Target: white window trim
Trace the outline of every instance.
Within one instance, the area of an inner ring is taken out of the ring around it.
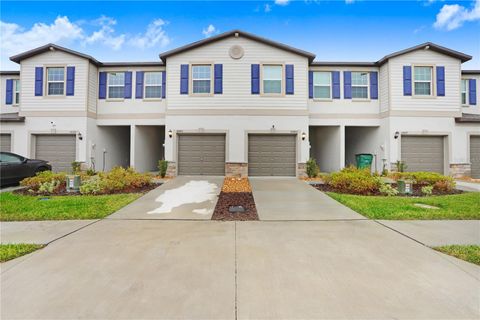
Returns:
[[[66,95],[66,66],[52,65],[47,65],[49,66],[45,66],[45,81],[45,96],[54,98],[57,97],[65,97]],[[48,78],[48,69],[52,69],[50,68],[63,68],[64,74],[64,80],[62,81],[49,81]],[[63,94],[60,95],[56,94],[49,94],[49,83],[63,83]]]
[[[12,105],[14,106],[18,106],[20,103],[20,101],[17,101],[16,95],[18,91],[19,96],[19,99],[17,100],[20,100],[20,87],[17,92],[16,88],[17,90],[17,81],[19,84],[20,80],[21,79],[13,79],[13,95],[12,99],[13,101]]]
[[[151,101],[155,101],[162,100],[163,82],[163,72],[161,71],[144,71],[143,77],[143,100]],[[160,84],[158,85],[148,85],[146,82],[146,74],[149,73],[160,73]],[[160,97],[147,98],[146,95],[146,88],[149,87],[157,87],[159,86],[160,88]]]
[[[461,105],[464,107],[468,107],[469,105],[469,79],[462,78],[461,80],[462,82],[465,81],[466,83],[465,90],[465,103],[462,102],[462,96],[463,90],[462,92],[462,87],[460,84],[460,95]]]
[[[213,88],[214,82],[214,64],[211,62],[195,62],[189,64],[189,71],[190,77],[189,84],[189,95],[200,97],[204,96],[205,97],[213,96],[214,86]],[[195,80],[210,80],[210,88],[209,93],[194,93],[193,90],[193,85]],[[206,78],[204,78],[194,79],[193,74],[193,67],[195,67],[196,66],[210,66],[210,79]]]
[[[412,65],[412,97],[419,98],[434,98],[436,97],[436,93],[435,82],[436,76],[435,69],[436,69],[435,65],[426,65],[422,64],[420,65]],[[417,68],[418,67],[426,67],[431,68],[431,79],[430,81],[418,80],[420,81],[415,80],[415,68]],[[430,83],[430,95],[419,95],[415,93],[415,84],[416,82],[423,83]]]
[[[285,96],[285,82],[284,84],[285,78],[285,63],[281,62],[266,62],[260,64],[260,88],[261,96],[266,96],[266,97],[270,96],[277,97],[281,96]],[[281,92],[279,93],[265,93],[264,90],[264,80],[277,80],[278,82],[278,79],[265,79],[264,76],[264,66],[280,66],[282,69],[280,81],[281,81],[280,88],[281,86]]]
[[[332,71],[322,70],[316,70],[312,72],[315,73],[330,73],[329,93],[329,97],[327,98],[325,98],[315,97],[315,87],[327,87],[324,85],[315,85],[314,79],[312,79],[313,81],[313,100],[316,101],[332,101],[333,99],[333,93],[332,95],[333,87],[333,73]]]
[[[352,87],[351,93],[352,97],[352,101],[368,101],[371,99],[370,94],[370,71],[351,71],[352,76],[351,79],[351,89]],[[367,84],[365,85],[354,85],[353,82],[353,73],[366,73],[367,75]],[[353,88],[355,87],[360,87],[358,88],[366,87],[367,89],[367,97],[365,98],[354,98],[353,95]]]
[[[125,88],[125,72],[127,71],[107,71],[107,85],[106,100],[109,101],[122,101],[125,99],[124,96],[120,98],[110,98],[109,95],[110,87],[121,87]],[[123,85],[114,84],[110,84],[110,76],[111,74],[115,74],[117,73],[123,73],[124,75],[124,80]]]

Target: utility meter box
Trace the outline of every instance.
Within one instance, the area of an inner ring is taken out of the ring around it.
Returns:
[[[414,181],[401,179],[397,181],[397,184],[398,190],[400,194],[404,194],[411,195],[413,191],[413,182]]]
[[[66,191],[69,192],[78,192],[80,187],[80,176],[78,175],[67,175],[66,178]]]

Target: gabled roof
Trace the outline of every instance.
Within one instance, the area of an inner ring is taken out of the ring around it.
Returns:
[[[287,51],[303,56],[308,58],[311,63],[315,59],[315,54],[302,50],[274,41],[249,33],[239,30],[233,30],[209,38],[194,42],[178,48],[162,53],[159,56],[161,60],[165,62],[168,57],[196,48],[219,41],[220,40],[230,37],[243,37],[259,42]]]
[[[23,60],[42,53],[56,50],[65,52],[80,57],[87,59],[97,66],[101,63],[94,58],[88,55],[51,43],[50,43],[43,46],[30,50],[14,56],[10,57],[10,60],[14,62],[19,63]]]
[[[390,59],[404,54],[423,49],[424,50],[426,49],[441,53],[461,60],[462,63],[471,60],[472,56],[450,49],[436,44],[431,42],[428,42],[412,47],[399,51],[393,53],[385,56],[383,58],[376,62],[380,67],[382,65]]]

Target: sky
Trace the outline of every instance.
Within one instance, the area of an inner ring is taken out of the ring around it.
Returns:
[[[317,61],[376,61],[388,54],[425,42],[430,41],[473,56],[472,60],[463,64],[462,69],[480,69],[480,0],[461,1],[425,0],[397,1],[342,0],[332,1],[321,0],[219,1],[149,1],[145,2],[135,1],[85,1],[81,2],[69,1],[0,1],[0,70],[18,70],[19,66],[9,60],[10,56],[38,47],[50,42],[91,55],[101,62],[126,61],[158,61],[159,53],[233,29],[239,29],[314,53]]]

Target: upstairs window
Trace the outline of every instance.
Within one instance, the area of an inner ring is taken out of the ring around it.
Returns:
[[[148,99],[157,99],[161,98],[162,94],[162,72],[145,72],[145,76],[144,74],[145,79],[144,83],[145,89],[145,98]]]
[[[420,66],[418,67],[414,67],[414,95],[421,96],[432,96],[432,87],[433,69],[432,67],[424,66]]]
[[[63,67],[48,67],[47,70],[47,94],[50,96],[59,96],[64,95],[65,83],[65,68]]]
[[[369,98],[368,94],[369,90],[368,91],[369,85],[369,73],[367,72],[352,72],[351,75],[352,76],[351,85],[352,99],[367,99]]]
[[[192,94],[211,94],[211,65],[192,65]]]
[[[124,86],[125,80],[125,75],[122,71],[118,73],[108,73],[107,81],[108,85],[108,98],[111,99],[123,99],[125,94]]]
[[[15,105],[19,105],[20,101],[20,80],[13,80],[13,104]]]
[[[282,94],[282,74],[283,72],[282,65],[263,65],[263,94]]]
[[[461,104],[463,105],[467,105],[467,101],[468,83],[468,79],[462,79],[461,82]]]
[[[331,99],[331,91],[332,93],[331,87],[332,79],[331,72],[314,72],[313,75],[313,84],[314,88],[313,93],[313,98],[316,99]]]

